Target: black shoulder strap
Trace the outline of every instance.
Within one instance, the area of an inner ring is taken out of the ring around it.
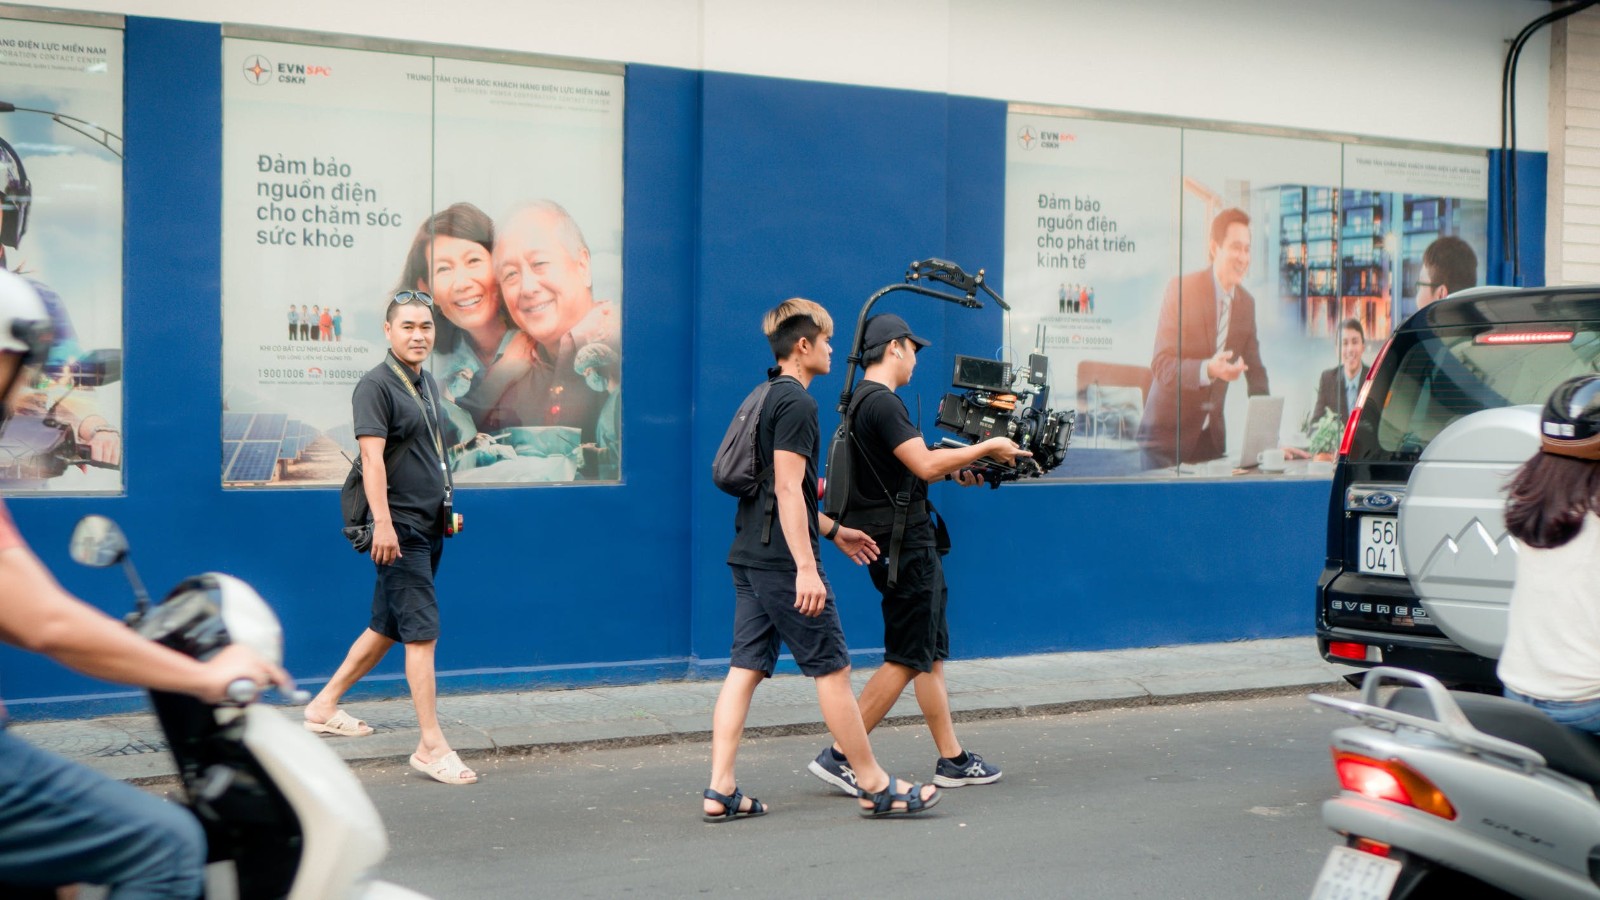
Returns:
[[[890,541],[887,550],[887,588],[892,589],[897,585],[899,561],[902,554],[904,537],[912,504],[911,499],[917,477],[908,469],[902,479],[899,492],[891,492],[868,458],[860,443],[853,426],[850,430],[851,439],[858,452],[858,460],[863,463],[883,491],[893,509]],[[859,399],[865,392],[860,389],[873,382],[864,382],[851,398],[845,415],[852,420]]]
[[[897,501],[897,493],[889,490],[885,483],[868,458],[854,428],[850,427],[849,432],[851,440],[857,451],[858,459],[864,464],[888,499],[891,506],[898,508],[906,504]],[[878,382],[865,382],[853,393],[846,410],[845,417],[853,425],[853,419],[862,397],[877,392],[864,390],[868,384],[878,384]],[[914,485],[913,480],[904,480],[901,493],[906,495],[909,503],[909,493]],[[915,479],[907,470],[907,479]]]
[[[762,461],[766,463],[760,476],[761,481],[762,511],[762,527],[761,544],[766,545],[770,544],[773,523],[776,518],[775,485],[775,459],[769,463],[766,456],[762,456]],[[771,396],[771,387],[781,380],[787,380],[799,385],[798,380],[789,375],[778,375],[769,378],[767,395],[763,399],[762,407],[765,407],[767,398]],[[758,410],[757,429],[755,435],[758,451],[761,451],[761,430],[759,414],[762,410]]]

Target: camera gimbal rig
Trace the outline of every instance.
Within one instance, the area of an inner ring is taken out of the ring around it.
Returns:
[[[841,414],[846,412],[853,390],[856,371],[860,367],[865,324],[874,305],[883,297],[890,293],[903,290],[954,303],[970,309],[982,309],[984,304],[976,297],[980,290],[990,296],[1003,311],[1010,311],[1009,304],[986,283],[984,270],[980,268],[975,275],[968,274],[956,263],[936,258],[914,261],[909,265],[903,282],[885,286],[870,296],[860,311],[849,355],[845,386],[841,394],[838,409]],[[920,282],[936,282],[961,291],[959,296]]]

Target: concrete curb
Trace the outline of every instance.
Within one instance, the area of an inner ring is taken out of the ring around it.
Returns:
[[[1092,710],[1192,703],[1348,689],[1342,675],[1357,670],[1323,663],[1309,637],[1202,645],[958,661],[945,666],[953,716],[959,722],[1078,713]],[[712,708],[721,682],[681,681],[619,687],[440,696],[440,717],[453,747],[466,759],[537,755],[613,747],[705,742],[710,740]],[[10,730],[39,746],[85,764],[109,776],[137,784],[175,784],[176,772],[158,724],[150,714],[17,724]],[[347,703],[345,708],[377,729],[364,738],[326,738],[329,746],[352,767],[403,766],[416,746],[416,723],[408,699]],[[758,690],[745,729],[746,736],[825,734],[810,679],[794,675],[771,678]],[[909,690],[884,719],[888,725],[918,724],[923,720]],[[852,672],[858,692],[872,670]],[[299,716],[299,708],[281,707],[283,715]]]

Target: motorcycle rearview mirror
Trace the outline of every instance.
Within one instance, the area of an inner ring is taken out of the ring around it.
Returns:
[[[90,567],[103,568],[121,564],[135,594],[136,608],[130,619],[141,617],[149,607],[149,596],[129,557],[129,547],[125,534],[113,520],[101,515],[89,515],[79,521],[70,539],[69,553],[76,562]]]
[[[127,558],[129,548],[125,535],[117,524],[109,518],[99,515],[89,515],[80,520],[71,535],[69,551],[73,560],[85,566],[100,568],[116,565]]]

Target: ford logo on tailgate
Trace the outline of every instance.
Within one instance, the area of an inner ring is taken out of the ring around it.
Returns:
[[[1407,492],[1405,487],[1370,484],[1356,484],[1350,486],[1346,493],[1345,510],[1393,514],[1397,512]]]

